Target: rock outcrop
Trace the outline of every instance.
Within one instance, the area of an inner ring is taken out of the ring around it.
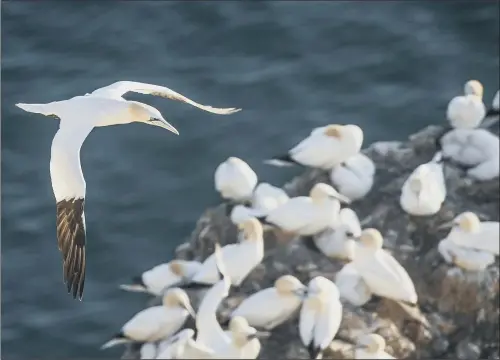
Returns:
[[[421,309],[431,325],[431,331],[424,330],[416,324],[405,319],[404,313],[394,304],[383,302],[371,312],[346,304],[339,334],[344,339],[354,339],[364,332],[376,332],[386,339],[388,352],[397,358],[427,359],[436,358],[480,359],[499,359],[499,275],[498,260],[484,272],[468,273],[444,263],[437,251],[437,244],[447,233],[436,229],[438,225],[450,220],[463,211],[473,211],[483,220],[499,221],[500,190],[498,178],[487,182],[474,182],[464,176],[461,170],[446,166],[447,198],[438,214],[427,217],[413,217],[403,212],[399,204],[400,189],[404,181],[417,166],[430,160],[435,152],[435,140],[442,128],[432,125],[409,138],[408,142],[377,142],[362,151],[375,162],[377,170],[373,187],[368,195],[350,206],[358,215],[365,227],[376,227],[384,236],[384,245],[407,270],[417,289]],[[246,296],[260,289],[271,286],[278,276],[291,273],[306,284],[313,276],[322,275],[332,280],[344,264],[309,251],[298,239],[284,245],[271,232],[265,238],[266,256],[264,261],[251,273],[237,293],[231,294],[219,310],[222,319]],[[237,230],[226,215],[226,205],[222,204],[216,208],[208,209],[198,221],[189,241],[179,246],[176,252],[178,258],[203,260],[213,252],[216,240],[222,245],[236,241]],[[263,343],[260,359],[308,359],[308,354],[300,342],[296,317],[274,330],[272,336]],[[308,170],[283,187],[290,196],[305,195],[316,182],[330,183],[328,173],[315,170]],[[324,358],[353,359],[353,346],[340,340],[334,340]],[[138,356],[129,349],[124,356],[128,358]]]

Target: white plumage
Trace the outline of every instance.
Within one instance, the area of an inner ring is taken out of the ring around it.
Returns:
[[[499,137],[484,129],[454,129],[443,136],[441,140],[442,152],[445,157],[451,159],[457,163],[471,168],[467,171],[467,175],[472,178],[479,180],[488,180],[499,176],[499,158],[500,150]]]
[[[371,189],[373,185],[376,168],[372,160],[361,152],[360,152],[355,155],[350,157],[342,163],[335,166],[330,173],[330,179],[335,188],[338,189],[339,193],[347,197],[352,201],[358,200],[366,196]]]
[[[342,305],[339,299],[339,293],[334,283],[327,279],[321,276],[317,276],[310,281],[308,285],[308,295],[300,311],[299,330],[300,337],[303,343],[307,348],[312,359],[318,359],[322,357],[322,352],[329,346],[339,329],[342,317]]]
[[[340,209],[340,201],[347,202],[350,200],[339,194],[332,186],[322,183],[318,183],[311,190],[309,196],[301,196],[293,198],[282,205],[269,212],[265,219],[266,222],[274,225],[289,233],[293,233],[301,235],[314,235],[326,229],[336,222]]]
[[[339,164],[360,151],[363,141],[363,132],[360,127],[353,125],[330,125],[323,127],[314,129],[308,137],[302,141],[289,151],[286,157],[291,159],[285,161],[278,159],[272,159],[265,162],[274,165],[282,166],[290,163],[290,161],[306,166],[328,170],[332,169],[335,165]]]
[[[453,227],[447,237],[447,239],[455,244],[465,248],[485,251],[497,256],[499,255],[499,246],[500,226],[499,222],[493,221],[487,221],[481,222],[477,216],[477,215],[472,212],[464,212],[456,217],[453,221],[440,226],[440,228]]]
[[[198,343],[193,339],[194,335],[194,330],[190,329],[185,329],[170,338],[162,350],[158,351],[158,355],[153,358],[160,359],[213,359],[214,353],[210,348]],[[153,357],[148,358],[152,359]]]
[[[215,171],[215,187],[224,199],[237,201],[237,202],[250,200],[254,189],[257,184],[258,179],[256,174],[246,162],[236,157],[229,157],[226,161],[220,164]]]
[[[80,149],[85,139],[94,127],[140,122],[161,127],[178,134],[177,130],[163,118],[160,112],[152,106],[135,101],[127,101],[121,96],[130,91],[160,96],[174,100],[185,102],[206,111],[218,114],[230,114],[240,110],[232,108],[223,109],[202,105],[168,88],[139,82],[120,81],[83,96],[77,96],[70,99],[43,104],[31,104],[19,103],[15,105],[26,111],[60,118],[59,129],[53,139],[51,150],[50,171],[53,190],[57,204],[57,235],[59,248],[63,255],[64,280],[67,285],[68,291],[73,293],[73,297],[81,299],[83,295],[86,262],[85,245],[86,240],[84,210],[86,184],[82,172],[80,161]]]
[[[482,271],[495,262],[495,255],[489,252],[464,247],[457,245],[451,238],[447,238],[440,241],[438,245],[438,251],[447,263],[456,265],[464,270],[471,271]]]
[[[255,189],[253,193],[252,200],[252,207],[261,214],[265,214],[274,209],[286,203],[290,199],[286,192],[282,189],[274,186],[268,183],[260,183]]]
[[[314,240],[315,244],[322,253],[331,258],[346,259],[350,260],[346,247],[346,242],[351,241],[361,235],[361,228],[359,220],[355,212],[349,208],[342,208],[339,213],[339,221],[330,228],[327,229],[317,237]]]
[[[346,300],[353,305],[358,307],[363,305],[369,301],[372,295],[368,287],[362,277],[357,271],[353,263],[348,263],[335,275],[335,283],[339,291],[341,298]]]
[[[258,220],[254,218],[249,219],[238,226],[242,230],[243,238],[239,243],[226,245],[221,249],[221,254],[227,273],[232,285],[239,286],[248,275],[262,260],[264,256],[263,233],[262,226]],[[219,279],[216,263],[216,256],[212,253],[203,263],[200,268],[193,277],[192,281],[197,283],[212,284],[216,283]]]
[[[465,94],[453,98],[449,103],[447,109],[447,118],[453,128],[470,129],[477,128],[480,124],[486,114],[486,109],[482,100],[483,92],[483,86],[479,81],[471,80],[465,84],[464,89]]]
[[[284,275],[277,279],[273,287],[264,289],[253,294],[247,298],[231,313],[231,317],[240,316],[246,319],[251,326],[270,330],[288,320],[299,308],[306,293],[306,287],[296,278],[290,275]]]
[[[367,335],[363,335],[358,341],[358,345],[355,350],[355,359],[396,359],[384,351],[386,344],[384,339],[380,335],[376,334],[369,334]]]
[[[102,346],[102,350],[118,344],[132,341],[139,342],[155,342],[167,338],[177,332],[183,325],[189,315],[196,316],[192,308],[187,294],[181,289],[174,288],[167,291],[163,298],[163,304],[159,306],[150,307],[138,313],[123,326],[119,334]]]
[[[199,261],[195,261],[177,260],[173,260],[168,263],[158,265],[140,275],[132,284],[120,285],[121,289],[134,292],[146,292],[156,296],[160,296],[165,289],[192,278],[196,272],[200,270],[202,265]]]
[[[236,316],[231,319],[229,323],[229,328],[224,333],[230,340],[230,344],[223,348],[221,348],[217,354],[218,358],[227,359],[256,359],[260,353],[261,345],[259,338],[267,337],[271,334],[267,332],[261,332],[250,326],[246,320],[242,317]]]
[[[441,154],[439,153],[429,162],[418,166],[407,179],[403,185],[400,197],[400,205],[404,211],[412,215],[419,216],[435,215],[441,208],[442,204],[445,200],[446,196],[446,186],[443,169],[443,164],[441,161]]]

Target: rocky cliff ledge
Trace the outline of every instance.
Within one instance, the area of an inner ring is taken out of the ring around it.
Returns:
[[[430,160],[435,152],[435,139],[442,129],[436,126],[431,126],[411,136],[407,142],[377,142],[362,151],[376,163],[377,171],[373,188],[367,196],[351,205],[363,223],[363,227],[377,227],[384,236],[385,246],[407,270],[415,284],[421,308],[433,330],[429,332],[418,329],[414,323],[407,322],[393,305],[382,302],[372,313],[345,303],[344,315],[339,333],[342,337],[355,339],[362,332],[376,332],[386,339],[388,352],[398,358],[423,359],[499,359],[499,275],[498,260],[484,272],[468,273],[443,263],[437,249],[437,244],[447,233],[436,229],[438,225],[467,210],[473,211],[483,220],[499,221],[500,194],[498,178],[487,182],[474,182],[464,177],[460,170],[450,167],[445,168],[448,196],[440,212],[434,216],[417,218],[407,215],[399,206],[400,189],[407,176],[419,165]],[[262,264],[253,271],[235,295],[231,294],[221,307],[220,315],[222,319],[245,297],[258,290],[272,285],[277,276],[291,273],[306,284],[313,276],[322,275],[332,280],[344,264],[312,252],[296,240],[289,244],[282,244],[270,233],[265,237],[266,257]],[[226,215],[225,204],[208,209],[199,220],[189,241],[179,246],[176,252],[178,258],[203,260],[213,252],[215,240],[222,245],[236,241],[236,228]],[[261,359],[307,359],[308,355],[299,338],[296,317],[275,329],[271,338],[262,343]],[[316,182],[330,182],[327,172],[309,170],[284,186],[290,196],[305,195]],[[343,359],[353,358],[353,346],[335,339],[325,357]],[[138,356],[129,349],[124,356],[128,358]]]

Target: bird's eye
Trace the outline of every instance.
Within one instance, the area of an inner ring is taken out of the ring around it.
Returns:
[[[347,165],[345,164],[347,163],[343,162],[339,164],[341,165],[340,166],[344,167]]]
[[[354,236],[353,232],[349,231],[345,231],[347,232],[345,233],[347,237],[352,238],[350,237],[354,237]]]

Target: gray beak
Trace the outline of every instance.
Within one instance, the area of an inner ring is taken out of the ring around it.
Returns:
[[[449,229],[453,227],[454,223],[453,219],[452,221],[451,221],[444,223],[437,227],[437,230]]]
[[[248,339],[251,340],[256,339],[254,338],[260,339],[267,338],[271,336],[271,334],[270,332],[260,331],[255,331],[257,332],[248,335]]]
[[[169,123],[164,119],[156,118],[150,118],[150,122],[148,122],[152,125],[158,126],[165,129],[170,131],[177,135],[179,135],[179,133],[176,128]]]
[[[196,314],[194,310],[191,306],[190,304],[187,304],[186,303],[185,308],[188,312],[190,316],[194,319],[196,319]]]
[[[308,290],[307,287],[302,287],[304,288],[297,289],[292,292],[301,299],[303,300],[307,298],[308,294]]]
[[[339,193],[335,194],[337,195],[330,195],[330,198],[338,200],[341,202],[348,204],[352,203],[351,202],[351,200],[345,196]]]

